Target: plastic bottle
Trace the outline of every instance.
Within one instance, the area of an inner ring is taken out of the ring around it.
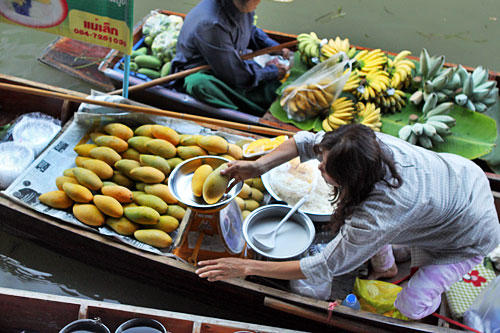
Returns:
[[[342,305],[345,306],[349,307],[355,310],[360,310],[360,304],[357,298],[354,294],[348,294],[344,300],[342,301]]]

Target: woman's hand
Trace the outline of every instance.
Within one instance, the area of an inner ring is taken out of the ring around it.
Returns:
[[[240,161],[233,161],[228,163],[228,167],[220,172],[222,175],[226,175],[235,180],[231,184],[226,191],[227,192],[231,190],[231,188],[239,182],[251,178],[257,177],[261,175],[259,168],[258,162],[254,161],[244,161],[238,160]]]
[[[295,53],[291,51],[287,48],[283,48],[282,50],[282,54],[283,58],[288,59],[289,59],[293,58],[294,54]]]
[[[250,261],[246,259],[227,257],[229,258],[223,258],[212,260],[207,260],[199,262],[198,265],[203,266],[194,272],[199,275],[200,278],[207,278],[207,280],[211,282],[233,278],[241,277],[245,277],[247,275],[246,271],[247,263]]]

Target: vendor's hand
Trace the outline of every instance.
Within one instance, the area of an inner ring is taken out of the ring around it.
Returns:
[[[280,80],[284,78],[288,71],[289,67],[280,63],[279,63],[275,65],[278,69],[278,72],[277,79]]]
[[[293,58],[294,54],[295,53],[291,51],[287,48],[283,48],[285,49],[282,49],[282,54],[283,58],[288,59],[289,59]]]
[[[221,258],[220,259],[200,261],[197,265],[202,267],[198,269],[194,272],[199,275],[200,278],[207,278],[207,280],[211,282],[233,278],[240,277],[245,277],[246,275],[247,260],[238,258]]]
[[[246,179],[258,177],[261,174],[259,170],[258,162],[254,161],[244,161],[238,160],[240,161],[232,161],[228,163],[228,167],[221,171],[221,175],[226,175],[235,180],[230,185],[227,189],[226,193],[230,191],[232,187],[234,187],[238,182],[246,180]]]

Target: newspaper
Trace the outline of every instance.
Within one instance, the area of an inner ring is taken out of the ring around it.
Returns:
[[[69,210],[62,210],[51,208],[39,202],[38,198],[42,193],[57,190],[55,182],[57,177],[63,175],[63,170],[76,167],[75,162],[77,155],[73,149],[82,139],[88,133],[92,132],[96,129],[112,122],[120,122],[134,128],[144,124],[159,124],[167,126],[183,134],[221,135],[229,142],[234,142],[248,137],[220,131],[215,131],[199,125],[194,122],[162,116],[150,115],[142,113],[132,113],[121,110],[91,105],[83,103],[75,114],[74,118],[51,143],[34,161],[30,166],[15,179],[8,188],[0,193],[17,203],[76,226],[108,236],[134,247],[142,250],[183,260],[172,253],[173,245],[164,249],[160,249],[141,242],[131,237],[120,235],[107,226],[95,227],[88,226],[77,220]],[[176,243],[179,232],[175,231],[169,234],[172,238],[172,244]],[[102,98],[94,97],[96,99],[107,100],[107,96]],[[93,92],[96,97],[102,94]]]

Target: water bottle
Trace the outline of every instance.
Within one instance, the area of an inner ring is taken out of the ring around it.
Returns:
[[[348,294],[344,300],[342,301],[342,305],[345,306],[349,307],[355,310],[360,310],[360,304],[357,298],[354,294]]]

